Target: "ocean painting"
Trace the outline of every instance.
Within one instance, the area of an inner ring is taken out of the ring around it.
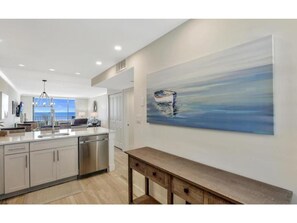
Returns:
[[[147,123],[190,127],[262,134],[274,135],[273,84],[273,39],[271,35],[263,38],[220,51],[207,56],[147,75]]]

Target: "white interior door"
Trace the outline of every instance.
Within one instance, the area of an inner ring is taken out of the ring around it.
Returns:
[[[122,93],[118,93],[109,96],[110,114],[110,129],[115,130],[115,146],[122,149],[124,148],[124,139],[123,134],[124,136],[123,129],[123,95]]]
[[[134,147],[134,88],[124,89],[124,130],[125,150],[133,149]]]

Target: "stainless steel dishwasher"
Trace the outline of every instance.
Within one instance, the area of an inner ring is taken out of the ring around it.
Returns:
[[[103,135],[87,136],[83,137],[79,137],[79,177],[100,171],[105,170],[107,170],[108,166],[108,136],[109,135],[105,134]]]
[[[0,195],[4,194],[4,151],[3,146],[0,146]]]

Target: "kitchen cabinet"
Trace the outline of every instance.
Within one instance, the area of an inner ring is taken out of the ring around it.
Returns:
[[[6,145],[4,147],[4,156],[5,154],[4,163],[4,190],[5,194],[25,189],[29,188],[30,184],[29,173],[29,144],[27,143],[18,143],[14,144]]]
[[[21,154],[6,155],[5,158],[5,188],[5,192],[6,194],[24,189],[29,188],[29,153],[19,153]]]
[[[78,175],[78,149],[77,145],[72,145],[70,146],[61,147],[55,148],[49,148],[47,149],[41,148],[42,150],[31,152],[30,160],[31,170],[31,186],[35,186],[51,182],[73,176]]]
[[[68,147],[58,148],[57,151],[57,179],[61,179],[73,176],[78,174],[78,150],[77,146],[66,146]]]
[[[35,186],[54,181],[56,180],[56,161],[55,163],[56,150],[54,149],[46,149],[48,150],[43,150],[39,151],[31,152],[30,161],[31,171],[30,169],[31,175],[30,173],[31,182],[31,186]]]
[[[76,179],[78,175],[79,164],[78,155],[78,137],[84,136],[95,135],[109,134],[109,139],[108,144],[110,148],[114,148],[114,131],[110,132],[106,129],[102,128],[90,128],[86,130],[74,132],[75,136],[71,133],[69,137],[50,137],[52,136],[41,138],[39,137],[38,133],[26,133],[24,137],[14,136],[4,137],[0,143],[0,200],[9,198],[18,194],[22,194],[34,191],[43,188]],[[114,170],[114,155],[113,149],[110,149],[108,154],[109,160],[109,171]]]

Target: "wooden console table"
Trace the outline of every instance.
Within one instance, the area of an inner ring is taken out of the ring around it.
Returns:
[[[184,199],[186,203],[199,204],[286,204],[290,203],[292,196],[292,192],[278,187],[261,182],[238,175],[199,163],[170,154],[148,147],[144,147],[138,149],[127,151],[129,168],[128,172],[129,204],[156,204],[160,203],[149,194],[149,179],[167,189],[167,204],[173,204],[173,195],[175,194]],[[133,169],[145,176],[145,195],[144,195],[133,200]]]

